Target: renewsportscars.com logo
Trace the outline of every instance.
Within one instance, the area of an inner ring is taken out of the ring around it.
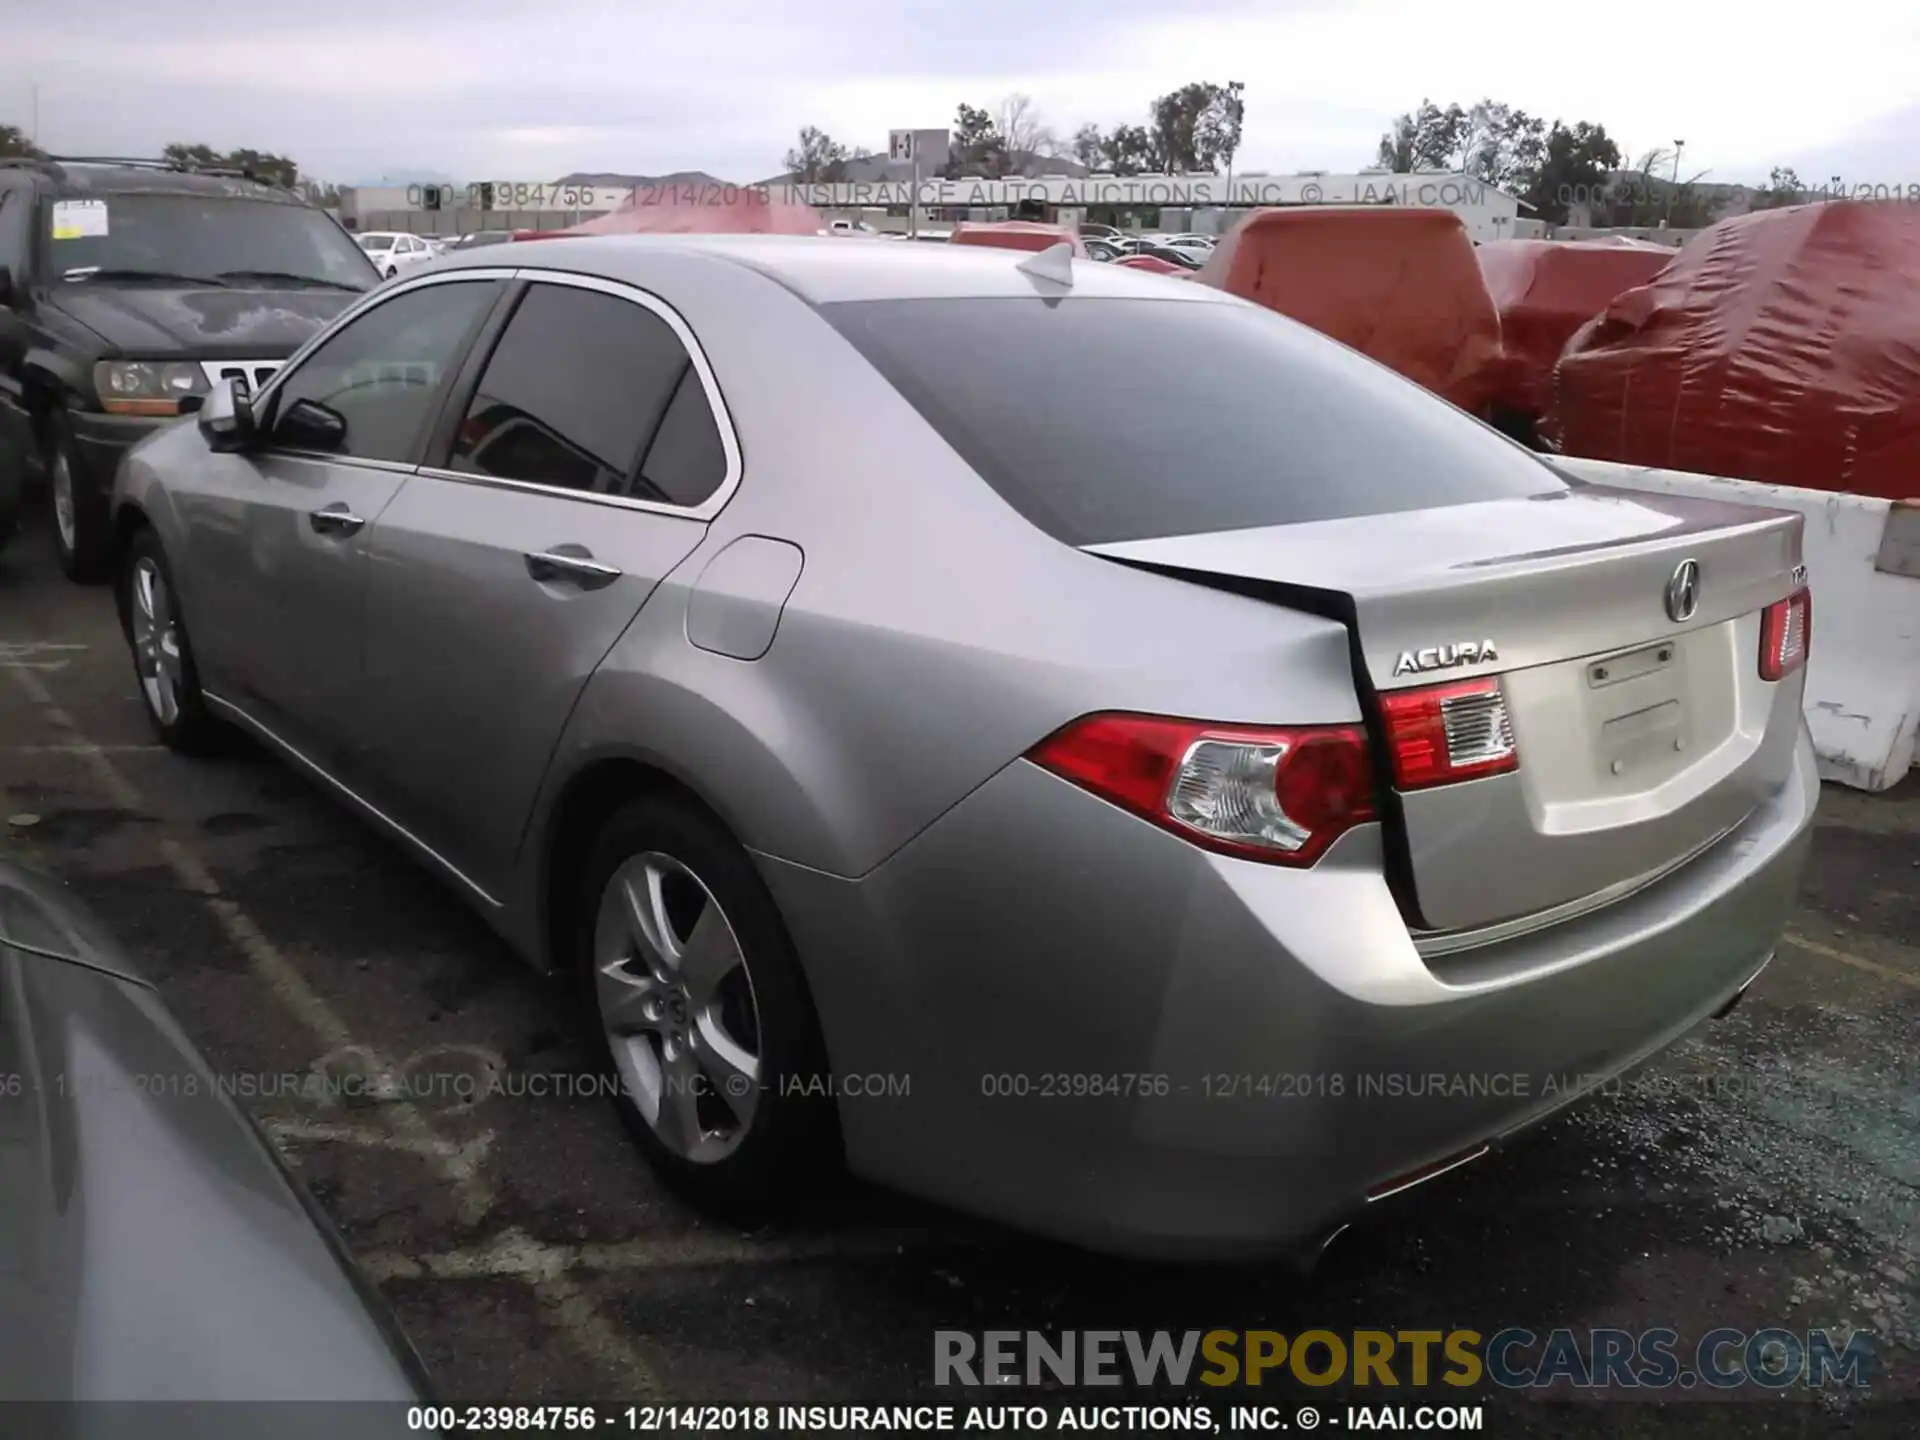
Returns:
[[[1189,1386],[1261,1386],[1263,1382],[1417,1388],[1437,1384],[1465,1388],[1488,1382],[1506,1389],[1708,1389],[1871,1386],[1878,1358],[1872,1335],[1861,1331],[1714,1328],[1689,1343],[1673,1328],[1532,1331],[1513,1326],[1486,1336],[1471,1330],[1307,1330],[1291,1336],[1277,1331],[935,1331],[933,1376],[937,1385],[994,1386]]]

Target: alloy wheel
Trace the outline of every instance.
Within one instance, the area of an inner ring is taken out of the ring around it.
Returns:
[[[745,957],[732,924],[711,891],[690,868],[667,854],[650,851],[632,856],[615,871],[602,894],[594,933],[595,992],[602,1028],[626,1093],[652,1132],[668,1150],[697,1164],[713,1164],[733,1153],[751,1129],[760,1102],[762,1045],[759,1013]]]
[[[136,666],[147,705],[162,726],[173,725],[179,716],[184,677],[180,631],[168,585],[156,562],[149,555],[137,559],[131,577],[131,634]]]
[[[51,483],[55,521],[62,548],[71,555],[77,548],[77,515],[72,470],[63,449],[56,448],[53,457]]]

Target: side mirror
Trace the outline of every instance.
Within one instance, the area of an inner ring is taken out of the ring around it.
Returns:
[[[217,453],[230,453],[244,449],[254,436],[255,426],[249,387],[244,379],[229,376],[217,382],[202,403],[197,413],[198,426],[210,449]]]
[[[328,453],[336,452],[346,443],[347,421],[339,413],[314,401],[301,399],[295,401],[276,417],[274,427],[275,444],[292,449]]]

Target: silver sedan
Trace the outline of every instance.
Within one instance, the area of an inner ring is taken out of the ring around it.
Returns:
[[[1255,305],[1049,252],[847,246],[809,237],[595,237],[456,256],[367,297],[251,395],[233,383],[129,456],[116,488],[123,616],[153,726],[182,750],[250,731],[444,876],[529,962],[577,975],[640,1148],[686,1194],[734,1216],[820,1195],[839,1169],[1082,1244],[1156,1255],[1257,1254],[1309,1248],[1359,1210],[1472,1158],[1730,1005],[1771,957],[1803,861],[1818,787],[1800,708],[1811,621],[1796,516],[1585,487],[1389,371]],[[1151,354],[1207,355],[1204,367],[1141,369]]]

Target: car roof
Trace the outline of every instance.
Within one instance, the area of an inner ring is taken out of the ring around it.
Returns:
[[[827,237],[757,235],[650,234],[555,238],[527,248],[515,261],[524,269],[548,269],[644,285],[652,262],[666,255],[713,258],[751,268],[814,304],[859,300],[973,297],[1033,297],[1037,281],[1019,268],[1036,260],[1036,253],[989,246],[850,246]],[[1175,300],[1184,303],[1216,303],[1230,298],[1203,287],[1173,292],[1156,277],[1118,270],[1099,261],[1072,262],[1074,296]],[[499,267],[500,256],[454,252],[439,262],[442,269],[472,266]]]
[[[199,173],[146,166],[96,162],[66,161],[46,164],[41,171],[48,176],[57,195],[72,197],[151,194],[244,200],[307,207],[306,199],[292,192],[237,176]]]

